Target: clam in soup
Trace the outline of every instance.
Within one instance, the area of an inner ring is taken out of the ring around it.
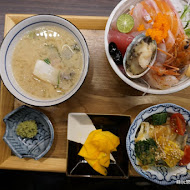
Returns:
[[[32,31],[26,33],[20,40],[16,46],[13,53],[12,62],[12,68],[14,77],[19,85],[23,90],[37,98],[44,99],[53,99],[61,96],[72,90],[72,89],[78,81],[81,75],[83,67],[83,53],[81,47],[75,37],[70,33],[62,28],[54,26],[45,26],[43,27],[37,28]]]

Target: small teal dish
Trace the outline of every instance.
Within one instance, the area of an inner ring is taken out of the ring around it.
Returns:
[[[48,152],[52,145],[54,137],[54,132],[52,124],[46,115],[39,111],[24,105],[14,110],[10,113],[4,117],[3,121],[5,122],[6,126],[6,131],[4,135],[3,139],[7,144],[13,152],[14,154],[20,158],[28,157],[37,160],[41,158]],[[37,135],[32,138],[23,138],[17,135],[16,133],[16,129],[19,123],[28,120],[35,120],[38,130]]]
[[[136,134],[140,126],[141,122],[142,122],[147,118],[154,114],[163,112],[172,113],[181,113],[184,117],[189,127],[190,125],[190,111],[189,111],[184,108],[174,104],[170,103],[163,103],[165,104],[160,104],[149,107],[138,114],[135,119],[131,125],[127,135],[126,142],[126,146],[128,155],[131,163],[134,168],[140,175],[149,180],[155,183],[162,185],[169,185],[176,184],[180,181],[184,181],[185,180],[190,179],[190,172],[189,174],[190,167],[190,163],[186,166],[177,166],[170,168],[162,166],[156,166],[158,167],[152,166],[150,167],[146,170],[141,167],[138,163],[135,153],[134,149],[135,145],[135,140]],[[190,135],[189,131],[190,127],[187,131],[188,136],[187,140],[187,144],[190,145]]]

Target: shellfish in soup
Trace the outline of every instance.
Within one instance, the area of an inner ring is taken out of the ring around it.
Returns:
[[[14,77],[18,84],[23,90],[37,98],[44,99],[53,99],[61,96],[67,93],[72,90],[72,89],[79,80],[83,69],[83,52],[80,44],[74,35],[70,32],[60,27],[54,26],[43,26],[45,27],[40,27],[26,33],[20,40],[17,44],[14,50],[12,60],[12,69]]]

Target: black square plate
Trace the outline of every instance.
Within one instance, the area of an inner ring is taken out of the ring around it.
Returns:
[[[115,161],[110,160],[110,164],[108,168],[107,169],[108,173],[107,176],[104,176],[95,171],[84,159],[84,158],[78,155],[78,153],[80,150],[82,146],[82,144],[78,143],[68,140],[67,161],[67,170],[66,172],[67,176],[80,177],[106,178],[127,179],[128,177],[128,166],[129,160],[127,155],[126,146],[126,139],[127,133],[131,123],[131,119],[130,116],[122,115],[107,115],[89,114],[85,114],[89,117],[96,129],[101,129],[104,131],[109,131],[111,132],[120,138],[120,144],[117,148],[117,152],[112,152],[113,158],[114,156]],[[68,120],[73,119],[73,118],[78,119],[79,117],[79,113],[70,113],[68,119]],[[73,126],[69,126],[69,120],[68,122],[68,128]]]

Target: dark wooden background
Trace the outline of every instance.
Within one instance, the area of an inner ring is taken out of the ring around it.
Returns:
[[[0,41],[2,41],[3,37],[4,24],[5,14],[10,13],[15,13],[34,14],[45,14],[66,15],[75,15],[96,16],[109,16],[114,7],[121,1],[119,0],[0,0]]]

